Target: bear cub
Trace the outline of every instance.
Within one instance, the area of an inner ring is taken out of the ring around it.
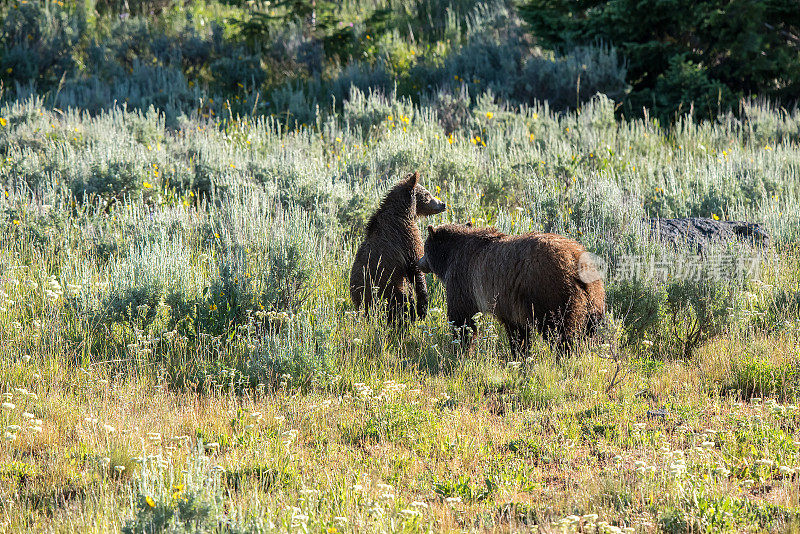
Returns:
[[[527,353],[532,329],[536,328],[548,341],[568,351],[579,335],[593,335],[605,312],[605,292],[602,280],[585,248],[576,241],[557,234],[537,233],[509,236],[493,228],[473,228],[469,225],[447,224],[429,228],[423,255],[418,264],[422,272],[433,272],[445,285],[448,318],[456,328],[469,327],[475,333],[474,315],[478,312],[494,314],[506,328],[514,357]],[[472,340],[461,335],[469,345]]]
[[[423,252],[422,237],[416,222],[416,218],[441,213],[446,209],[446,205],[418,183],[420,176],[417,172],[408,175],[391,189],[381,202],[379,207],[367,222],[365,239],[357,251],[350,275],[350,294],[357,310],[363,305],[367,315],[373,305],[373,287],[377,297],[387,300],[389,323],[401,324],[405,315],[412,321],[427,316],[428,298],[425,276],[416,265]],[[416,300],[416,306],[410,306],[412,292]]]

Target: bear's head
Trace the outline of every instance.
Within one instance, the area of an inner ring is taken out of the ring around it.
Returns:
[[[436,197],[433,194],[418,183],[420,175],[418,171],[406,177],[405,185],[411,195],[412,199],[416,205],[416,216],[428,216],[442,213],[446,208],[446,204]]]
[[[427,228],[428,235],[424,244],[424,253],[422,257],[418,262],[418,266],[421,271],[425,273],[433,272],[438,278],[444,278],[450,262],[450,258],[454,247],[454,238],[464,226],[455,224],[446,224],[435,227],[429,225]]]
[[[436,276],[443,279],[446,275],[454,256],[466,252],[482,243],[494,241],[505,236],[495,228],[491,227],[475,228],[470,221],[463,224],[453,223],[440,225],[435,227],[431,226],[427,228],[428,235],[424,244],[424,254],[417,264],[419,269],[425,273],[433,272]]]

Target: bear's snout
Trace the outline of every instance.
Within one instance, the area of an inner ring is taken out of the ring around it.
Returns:
[[[435,197],[431,203],[431,208],[434,213],[432,214],[438,214],[444,212],[446,209],[446,204],[442,201]]]
[[[423,255],[423,256],[417,263],[418,268],[424,273],[430,273],[431,271],[430,267],[428,263],[427,257]]]

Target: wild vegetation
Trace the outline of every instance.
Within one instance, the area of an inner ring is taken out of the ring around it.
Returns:
[[[796,103],[800,90],[800,11],[792,0],[711,0],[702,2],[665,0],[638,2],[634,0],[595,0],[579,3],[560,0],[531,0],[523,4],[522,12],[542,46],[566,47],[601,41],[617,46],[628,61],[627,79],[632,89],[625,104],[629,113],[646,108],[664,118],[689,111],[696,117],[706,118],[736,107],[740,98],[757,96],[790,105]]]
[[[2,522],[4,531],[148,532],[373,531],[610,532],[798,531],[800,517],[800,113],[748,101],[703,122],[681,115],[670,125],[651,117],[617,117],[625,91],[624,64],[610,48],[586,48],[563,55],[532,49],[508,5],[453,5],[442,31],[411,40],[397,21],[415,30],[437,3],[389,4],[380,38],[361,32],[374,7],[353,25],[354,38],[370,51],[361,65],[325,49],[321,68],[290,82],[275,73],[296,68],[268,58],[307,57],[236,47],[244,6],[195,2],[182,10],[154,1],[117,4],[21,3],[4,5],[2,45],[23,51],[0,56],[4,86],[0,109],[0,376],[3,392],[0,462]],[[605,262],[609,318],[598,339],[563,359],[538,337],[526,360],[514,359],[499,324],[481,315],[475,348],[466,354],[446,324],[443,286],[429,277],[430,306],[427,318],[402,331],[354,312],[347,277],[365,222],[389,187],[414,169],[449,208],[428,222],[471,221],[510,233],[553,231],[574,237]],[[691,244],[663,244],[652,236],[649,218],[675,215],[759,221],[771,232],[767,246],[721,242],[699,253]],[[621,75],[585,95],[566,75],[577,65],[585,75],[618,65]],[[287,30],[304,46],[324,46],[338,25],[320,29],[301,20]],[[565,84],[563,105],[516,76]],[[250,29],[251,46],[291,46],[291,39]],[[34,38],[7,30],[31,19],[42,32]],[[11,80],[20,69],[13,56],[38,68],[33,78]],[[420,72],[430,76],[431,92],[413,92]],[[404,73],[390,59],[415,56]],[[359,82],[382,71],[386,86]],[[497,69],[501,58],[523,66],[517,71]],[[238,79],[222,67],[254,70]],[[343,6],[356,15],[367,3]]]

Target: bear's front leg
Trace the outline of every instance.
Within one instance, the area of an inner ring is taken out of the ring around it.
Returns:
[[[447,284],[446,299],[448,312],[448,321],[454,329],[461,343],[463,349],[468,352],[471,348],[473,340],[477,335],[477,328],[475,320],[473,318],[479,311],[470,298],[464,291],[460,291],[452,286],[451,284]]]
[[[448,309],[448,321],[454,329],[454,333],[457,337],[464,351],[468,352],[471,350],[474,340],[477,336],[477,327],[476,323],[471,317],[475,314],[452,313]]]
[[[428,295],[425,275],[417,268],[414,277],[414,287],[416,298],[416,316],[413,320],[417,319],[424,320],[427,314],[428,308]]]

